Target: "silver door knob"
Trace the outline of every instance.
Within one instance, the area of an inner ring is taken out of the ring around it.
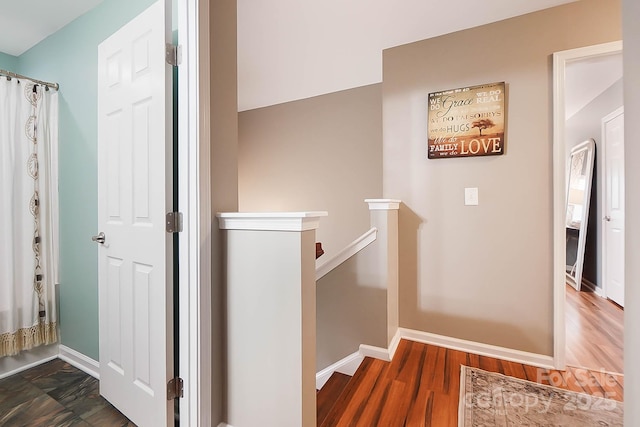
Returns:
[[[104,244],[106,236],[105,236],[104,232],[100,232],[98,235],[94,236],[92,236],[91,240],[101,244]]]
[[[605,215],[604,220],[608,222],[611,221],[611,217],[610,216],[606,216]]]

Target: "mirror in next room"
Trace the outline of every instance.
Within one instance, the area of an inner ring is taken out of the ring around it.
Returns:
[[[583,266],[586,240],[588,214],[589,210],[595,151],[595,143],[592,138],[579,144],[572,149],[567,167],[566,228],[566,272],[568,281],[579,291],[581,287]]]

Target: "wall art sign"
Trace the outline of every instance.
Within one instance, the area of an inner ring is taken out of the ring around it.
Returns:
[[[481,85],[435,92],[428,95],[427,129],[428,137],[428,159],[459,157],[504,155],[505,139],[505,82]]]

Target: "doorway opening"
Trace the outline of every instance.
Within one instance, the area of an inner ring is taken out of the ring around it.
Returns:
[[[606,134],[605,118],[622,106],[622,42],[615,42],[554,53],[554,303],[554,360],[557,368],[569,365],[622,373],[623,333],[623,310],[609,299],[606,272],[608,260],[617,260],[624,271],[624,257],[612,256],[605,234],[609,209],[605,203],[612,189],[623,195],[624,174],[611,178],[607,165]],[[572,149],[589,138],[595,142],[595,158],[591,191],[586,196],[592,202],[586,204],[585,220],[586,226],[578,233],[584,233],[582,250],[583,260],[571,259],[573,272],[578,261],[581,277],[568,277],[569,251],[573,257],[578,250],[568,244],[569,227],[568,204],[570,196],[568,168]],[[617,236],[624,236],[623,230]]]

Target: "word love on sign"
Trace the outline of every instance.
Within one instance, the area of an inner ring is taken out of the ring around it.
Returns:
[[[504,154],[505,140],[505,82],[482,85],[430,93],[428,97],[427,127],[428,139],[427,150],[429,159],[499,155]]]

